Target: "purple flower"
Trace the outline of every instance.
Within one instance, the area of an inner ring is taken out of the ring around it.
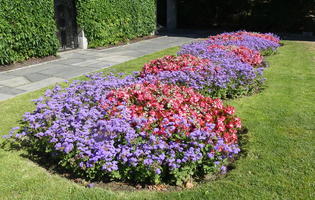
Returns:
[[[86,186],[89,188],[94,188],[95,186],[95,184],[91,183]]]
[[[161,169],[157,168],[155,171],[156,174],[161,174]]]
[[[221,169],[221,174],[226,174],[227,170],[227,167],[225,166],[221,166],[220,171]]]

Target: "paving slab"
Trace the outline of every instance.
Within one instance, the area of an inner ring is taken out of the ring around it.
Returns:
[[[59,64],[66,65],[80,63],[87,60],[89,58],[85,58],[81,57],[82,58],[74,58],[64,59],[56,62],[54,62]]]
[[[11,79],[15,77],[17,77],[12,75],[6,74],[0,74],[0,81]]]
[[[85,50],[73,50],[73,53],[62,54],[62,56],[63,60],[72,59],[80,59],[91,60],[99,58],[109,53],[106,52],[102,52],[98,50],[92,49],[87,49]],[[72,62],[74,63],[69,63],[71,64],[78,63],[76,62]],[[108,52],[110,53],[112,52]]]
[[[35,82],[43,80],[48,78],[52,76],[50,75],[46,75],[39,73],[34,73],[30,74],[24,75],[25,78],[32,82]]]
[[[54,76],[54,75],[59,73],[68,72],[68,73],[74,70],[71,65],[65,65],[58,63],[53,63],[55,64],[51,66],[53,67],[38,70],[38,72],[45,75],[49,75]]]
[[[136,58],[139,57],[144,56],[142,55],[147,54],[147,51],[143,50],[142,51],[140,50],[134,50],[130,49],[132,50],[123,50],[112,53],[109,55],[118,55],[132,57]]]
[[[91,70],[95,69],[95,71],[102,69],[107,68],[116,64],[120,64],[118,62],[102,61],[98,61],[98,62],[94,64],[90,64],[84,67],[87,67],[91,69]]]
[[[15,77],[10,79],[9,79],[1,81],[0,80],[0,85],[10,87],[15,87],[23,85],[30,83],[30,81],[24,77]]]
[[[1,86],[3,87],[0,87],[0,92],[1,94],[12,95],[16,95],[21,94],[27,91],[23,90],[23,89],[14,88],[5,86]]]
[[[0,100],[4,100],[26,92],[33,91],[65,80],[66,79],[71,79],[75,77],[109,67],[113,65],[122,63],[130,60],[168,48],[184,44],[193,41],[195,38],[186,37],[164,36],[148,40],[145,40],[130,44],[116,47],[99,50],[97,49],[92,49],[84,50],[80,49],[59,53],[60,59],[25,67],[7,72],[0,72]]]
[[[62,55],[62,59],[78,58],[86,57],[87,56],[83,50],[72,50],[74,51],[67,52],[63,52]]]
[[[100,61],[96,59],[91,59],[93,60],[88,60],[78,63],[70,64],[73,66],[93,66],[95,64],[99,63]]]
[[[131,56],[115,55],[109,55],[111,56],[107,56],[100,59],[97,60],[99,60],[112,62],[119,63],[125,62],[136,58],[137,57]]]
[[[57,65],[53,63],[55,62],[51,62],[47,63],[43,63],[38,65],[29,66],[22,68],[21,68],[14,70],[3,73],[0,75],[17,76],[22,76],[39,72],[40,71],[46,69],[54,68]]]
[[[40,89],[54,84],[60,82],[64,81],[65,79],[60,78],[56,77],[52,77],[39,81],[35,82],[25,85],[17,87],[17,89],[26,91],[27,92],[28,92]],[[0,90],[1,92],[1,87]]]
[[[0,101],[2,101],[13,97],[16,95],[11,95],[0,93]]]
[[[88,59],[94,59],[102,57],[110,54],[114,52],[110,51],[106,52],[103,52],[99,50],[94,50],[94,49],[92,50],[88,49],[84,51],[84,56],[88,57]]]
[[[70,66],[61,71],[54,73],[54,76],[59,78],[68,79],[89,73],[91,73],[91,71],[95,71],[98,69],[90,70],[94,68],[88,67],[72,66]]]

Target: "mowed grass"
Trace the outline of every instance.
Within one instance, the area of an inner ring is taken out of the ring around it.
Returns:
[[[41,167],[22,156],[23,152],[0,150],[0,199],[112,199],[242,199],[315,199],[315,44],[285,41],[285,46],[281,47],[278,54],[268,58],[271,67],[266,70],[267,88],[261,93],[250,97],[246,97],[226,102],[236,107],[238,115],[243,119],[243,123],[249,130],[248,136],[249,141],[246,147],[248,151],[247,155],[236,162],[236,168],[229,172],[227,176],[215,181],[201,184],[193,189],[176,192],[151,192],[147,191],[129,192],[115,192],[98,188],[87,189],[55,174],[51,174]],[[44,90],[23,95],[0,103],[0,131],[2,135],[8,133],[11,127],[17,126],[22,114],[27,111],[31,111],[34,107],[30,100],[41,96]],[[166,54],[174,54],[178,48],[173,48],[147,56],[108,69],[105,71],[129,72],[141,69],[143,63]]]

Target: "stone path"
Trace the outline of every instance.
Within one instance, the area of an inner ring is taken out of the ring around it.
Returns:
[[[117,64],[121,63],[171,47],[181,45],[190,42],[195,38],[187,37],[165,36],[152,39],[146,40],[131,44],[102,50],[89,49],[87,50],[75,50],[68,52],[59,53],[60,59],[48,62],[29,66],[6,72],[0,72],[0,101],[8,99],[21,94],[40,89],[47,86],[88,73],[96,71]]]

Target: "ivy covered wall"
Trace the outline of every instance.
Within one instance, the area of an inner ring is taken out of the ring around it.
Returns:
[[[32,57],[42,57],[56,54],[59,47],[59,43],[56,36],[56,27],[54,17],[54,0],[1,0],[0,3],[0,65],[3,65],[25,60]]]
[[[0,0],[0,65],[4,65],[25,60],[34,57],[42,57],[51,55],[55,55],[60,45],[56,35],[57,30],[54,13],[54,0]],[[138,37],[148,35],[156,29],[156,0],[75,0],[77,11],[77,25],[84,30],[89,42],[89,47],[105,46],[110,44],[114,44]]]
[[[81,29],[83,28],[89,43],[89,47],[105,46],[111,44],[115,44],[119,42],[138,37],[148,35],[156,29],[156,0],[77,0],[77,22]]]

